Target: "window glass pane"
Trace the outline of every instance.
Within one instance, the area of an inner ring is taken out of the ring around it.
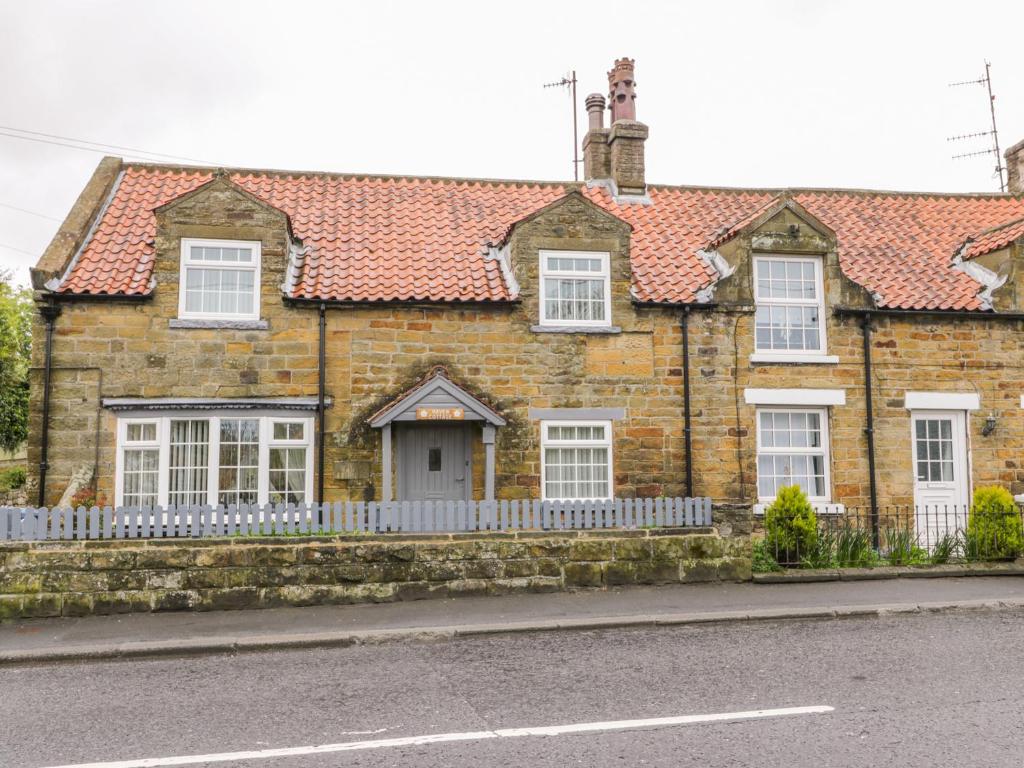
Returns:
[[[256,504],[258,500],[258,419],[221,419],[220,428],[219,483],[218,503],[225,505]]]
[[[144,449],[125,449],[124,456],[123,494],[122,502],[124,506],[135,507],[156,507],[158,502],[158,490],[159,452],[157,448],[148,448]]]
[[[307,452],[306,448],[270,448],[269,499],[270,503],[305,503],[306,458]]]
[[[546,319],[565,321],[604,321],[608,316],[605,298],[606,282],[605,278],[592,278],[546,277],[544,281],[544,306]]]
[[[757,466],[758,470],[758,494],[763,499],[772,499],[780,486],[798,484],[810,498],[827,499],[828,493],[825,482],[826,454],[822,438],[821,413],[813,411],[759,411],[758,416],[759,432]]]
[[[278,440],[303,440],[304,426],[303,422],[274,422],[273,427],[273,439]]]
[[[126,441],[131,442],[156,441],[156,423],[128,423],[126,433]]]
[[[609,498],[611,491],[611,475],[609,465],[609,448],[605,446],[570,445],[555,447],[545,447],[543,455],[545,483],[543,489],[545,498],[560,499],[598,499]],[[603,425],[583,425],[547,426],[547,439],[578,443],[603,442],[607,437],[607,428]]]
[[[755,288],[758,307],[755,316],[755,348],[759,350],[820,350],[821,335],[819,298],[814,263],[800,260],[784,260],[774,259],[756,261],[756,283]]]
[[[253,263],[253,248],[206,246],[193,245],[190,250],[190,261],[196,261],[218,263],[218,262]]]
[[[170,504],[181,506],[201,505],[207,503],[208,476],[209,420],[171,420],[170,425],[170,433],[168,479],[168,500]]]
[[[252,314],[254,306],[255,271],[249,269],[245,270],[225,269],[210,269],[199,267],[187,267],[185,279],[185,303],[186,311],[216,314]]]

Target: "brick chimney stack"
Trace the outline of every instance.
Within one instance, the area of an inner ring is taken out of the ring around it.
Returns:
[[[607,179],[611,178],[610,150],[608,142],[610,132],[604,125],[605,98],[600,94],[595,93],[587,96],[585,103],[588,115],[589,123],[588,131],[583,142],[584,176],[585,180],[602,179]]]
[[[612,121],[609,134],[611,177],[620,196],[642,196],[646,194],[644,150],[644,144],[648,136],[648,127],[636,120],[634,67],[635,61],[626,57],[615,61],[613,68],[608,73],[611,116]]]
[[[636,120],[634,60],[627,58],[616,59],[612,69],[608,72],[611,124],[609,128],[604,127],[603,113],[605,108],[605,98],[599,94],[590,94],[585,101],[589,120],[588,132],[583,143],[585,177],[587,181],[610,181],[614,191],[620,198],[644,198],[646,194],[644,144],[648,136],[648,127]]]
[[[1004,154],[1008,176],[1008,190],[1011,194],[1020,195],[1024,195],[1024,140],[1007,149]]]

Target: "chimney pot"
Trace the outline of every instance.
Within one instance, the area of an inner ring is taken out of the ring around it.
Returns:
[[[605,99],[600,93],[592,93],[586,97],[585,104],[589,119],[589,130],[599,130],[604,127],[603,120],[603,115],[605,108]]]
[[[609,130],[604,125],[605,98],[600,94],[589,94],[585,101],[589,119],[589,128],[583,142],[584,176],[586,180],[607,179],[611,178],[610,149],[608,142]]]
[[[609,97],[611,113],[611,123],[613,124],[619,120],[636,121],[634,68],[635,60],[624,57],[616,60],[612,69],[608,72],[609,88]]]

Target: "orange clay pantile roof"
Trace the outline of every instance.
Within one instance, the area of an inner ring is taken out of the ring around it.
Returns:
[[[752,219],[774,199],[786,194],[837,234],[840,263],[846,275],[875,295],[879,306],[890,308],[983,310],[979,284],[953,265],[953,255],[969,236],[1024,218],[1024,198],[992,195],[946,195],[855,191],[755,190],[649,186],[650,204],[617,203],[606,189],[574,184],[234,171],[227,178],[289,216],[294,234],[306,248],[289,292],[292,298],[361,301],[501,302],[516,299],[503,277],[500,261],[487,255],[487,246],[500,244],[512,224],[577,189],[590,200],[631,225],[633,295],[639,302],[690,303],[716,279],[716,272],[698,252],[712,240]],[[72,263],[58,290],[64,294],[145,295],[151,291],[155,233],[154,209],[211,180],[212,170],[128,164],[90,239]],[[998,237],[1019,237],[1018,228],[1006,227]]]
[[[978,257],[1006,247],[1020,238],[1024,238],[1024,217],[1002,225],[988,229],[971,237],[964,243],[965,247],[962,254],[962,258],[967,259]]]

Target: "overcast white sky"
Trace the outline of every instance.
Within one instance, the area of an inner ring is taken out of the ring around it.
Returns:
[[[996,191],[991,157],[952,161],[948,135],[989,129],[987,98],[981,87],[948,88],[946,83],[980,77],[986,57],[992,62],[1002,148],[1024,138],[1024,2],[1017,0],[903,2],[862,0],[653,2],[479,2],[345,2],[98,1],[0,0],[0,134],[16,128],[206,160],[221,165],[352,172],[571,180],[571,122],[567,94],[540,86],[576,68],[581,112],[586,93],[607,91],[606,71],[618,55],[637,59],[638,118],[651,126],[646,155],[649,182],[738,186],[826,186],[939,191]],[[13,267],[23,282],[102,154],[0,136],[0,267]]]

